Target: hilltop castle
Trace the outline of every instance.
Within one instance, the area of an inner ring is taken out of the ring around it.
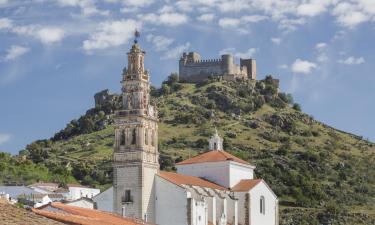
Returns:
[[[122,76],[122,109],[117,112],[115,118],[115,135],[113,159],[113,212],[123,216],[142,220],[146,223],[164,225],[278,225],[278,198],[263,179],[254,179],[254,172],[255,166],[224,151],[223,146],[223,140],[217,132],[209,139],[208,151],[204,153],[176,164],[177,172],[170,172],[160,171],[159,162],[158,139],[158,118],[157,109],[150,102],[150,74],[144,68],[145,53],[135,39],[135,41],[128,55],[128,67],[124,69]],[[233,65],[222,69],[228,72],[228,68],[236,70],[240,68]],[[236,74],[245,77],[243,66]],[[231,57],[226,63],[232,62]]]
[[[196,52],[190,52],[188,53],[183,53],[183,54],[179,61],[179,75],[180,81],[187,82],[200,82],[210,77],[217,77],[221,78],[225,80],[235,80],[239,79],[244,80],[251,79],[256,80],[256,63],[255,59],[240,59],[240,65],[235,64],[233,56],[230,54],[225,54],[221,56],[221,59],[215,59],[201,60],[201,56]]]

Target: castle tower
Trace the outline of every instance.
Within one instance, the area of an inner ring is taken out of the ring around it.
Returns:
[[[115,121],[115,138],[113,160],[114,211],[116,213],[124,216],[141,219],[151,222],[155,222],[155,197],[154,178],[159,169],[158,156],[158,127],[157,112],[150,103],[150,90],[149,73],[144,68],[144,59],[145,53],[137,42],[138,32],[136,32],[136,38],[128,54],[128,67],[123,69],[122,86],[122,98],[123,108],[116,112]]]

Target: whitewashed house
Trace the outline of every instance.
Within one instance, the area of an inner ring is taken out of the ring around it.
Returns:
[[[97,195],[92,198],[94,202],[94,209],[97,209],[102,211],[113,212],[113,187],[111,187]]]
[[[142,220],[153,224],[166,225],[278,225],[278,202],[277,197],[263,180],[254,178],[254,166],[224,151],[222,138],[216,133],[209,139],[209,151],[176,164],[177,173],[160,171],[158,145],[158,122],[157,109],[150,101],[150,74],[144,67],[145,53],[137,42],[137,34],[128,56],[128,67],[123,70],[121,83],[122,87],[122,109],[116,112],[114,119],[115,123],[115,135],[113,159],[113,212],[123,216]]]
[[[68,194],[67,200],[74,200],[79,199],[83,197],[88,198],[92,198],[98,194],[100,193],[100,189],[93,188],[76,184],[68,184],[69,196]]]

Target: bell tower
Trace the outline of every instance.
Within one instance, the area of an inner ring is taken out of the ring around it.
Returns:
[[[115,121],[115,138],[113,158],[113,176],[114,198],[114,212],[123,216],[133,218],[142,219],[148,222],[155,222],[155,199],[154,176],[159,172],[158,133],[158,125],[157,112],[154,106],[150,102],[150,84],[148,71],[144,69],[144,61],[145,53],[141,48],[137,40],[140,34],[136,30],[134,43],[127,54],[128,58],[128,66],[123,71],[121,85],[122,83],[122,109],[116,112]]]

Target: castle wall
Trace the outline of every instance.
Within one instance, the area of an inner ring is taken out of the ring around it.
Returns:
[[[255,79],[256,75],[255,64],[255,60],[251,59],[241,59],[241,64],[239,65],[235,64],[234,61],[233,56],[229,54],[222,55],[220,59],[215,59],[201,60],[199,54],[194,52],[184,53],[179,62],[179,75],[181,81],[190,82],[199,82],[204,80],[212,76],[215,77],[223,77],[223,79],[228,80],[244,79],[245,80],[249,78]]]
[[[193,62],[188,62],[185,64],[181,64],[180,62],[180,71],[179,69],[180,79],[185,82],[185,79],[194,80],[200,80],[208,78],[210,76],[217,76],[223,74],[222,62],[219,58],[214,60],[205,60]]]

